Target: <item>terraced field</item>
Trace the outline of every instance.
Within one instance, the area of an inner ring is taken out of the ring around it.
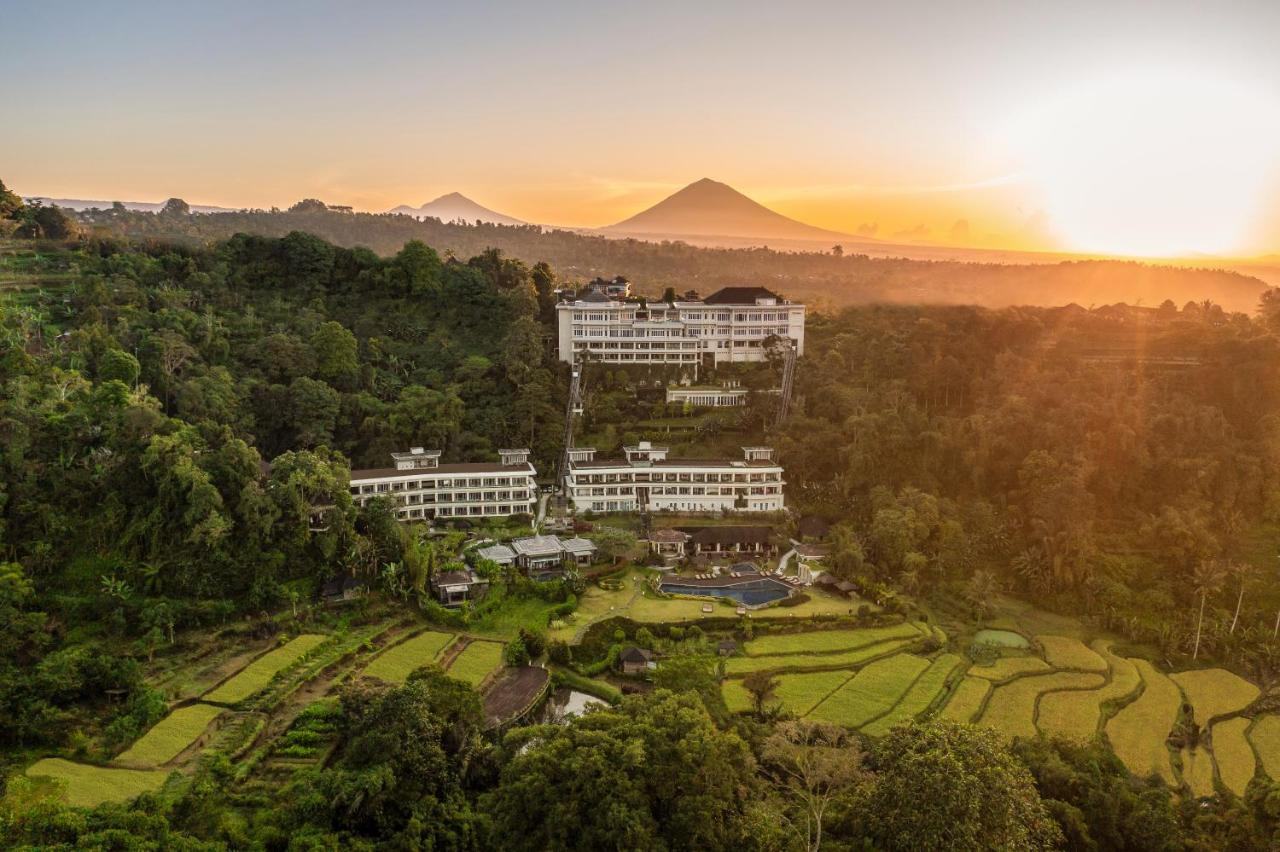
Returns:
[[[744,650],[748,656],[769,656],[791,654],[817,654],[846,651],[893,639],[919,639],[925,634],[915,623],[907,622],[886,627],[826,630],[768,635],[746,642]]]
[[[1195,722],[1203,726],[1214,717],[1242,710],[1254,701],[1261,693],[1257,686],[1224,669],[1215,668],[1182,672],[1170,675],[1171,679],[1180,687],[1194,711]]]
[[[994,681],[1002,681],[1020,675],[1029,673],[1050,671],[1051,667],[1038,657],[1030,656],[999,657],[991,666],[973,665],[968,672],[972,676]]]
[[[287,668],[326,641],[328,636],[304,633],[286,644],[259,657],[234,676],[205,696],[206,701],[230,705],[236,704],[254,695],[266,687],[275,675]]]
[[[502,665],[503,644],[497,642],[476,640],[470,643],[454,659],[446,671],[450,676],[464,681],[475,687],[479,686],[487,676]]]
[[[1213,757],[1207,748],[1201,746],[1194,749],[1187,747],[1183,747],[1180,753],[1181,775],[1193,795],[1197,797],[1210,797],[1215,795]]]
[[[197,740],[214,720],[224,712],[224,708],[199,703],[176,709],[149,730],[128,749],[113,761],[122,766],[151,768],[165,764],[174,759]]]
[[[440,653],[454,641],[454,634],[431,631],[425,631],[387,649],[373,659],[363,671],[363,675],[396,684],[403,683],[414,670],[438,659]]]
[[[902,638],[882,641],[847,650],[820,654],[799,654],[795,653],[761,656],[744,656],[732,657],[726,661],[726,674],[731,677],[742,676],[752,672],[766,670],[789,670],[793,671],[816,670],[826,668],[852,668],[877,657],[893,653],[912,644],[913,639]]]
[[[1107,663],[1101,656],[1078,639],[1064,636],[1048,635],[1038,635],[1034,637],[1044,650],[1046,661],[1052,666],[1058,668],[1105,672],[1108,668]]]
[[[1106,725],[1106,733],[1114,751],[1134,774],[1143,777],[1155,772],[1171,786],[1177,786],[1165,741],[1177,719],[1182,697],[1177,685],[1145,660],[1135,659],[1133,663],[1141,678],[1144,688],[1140,696],[1119,711]]]
[[[169,773],[158,770],[140,770],[106,767],[77,763],[59,758],[44,758],[27,769],[26,774],[33,778],[48,778],[65,785],[64,799],[68,804],[79,807],[93,807],[105,803],[122,803],[132,800],[143,793],[157,790],[164,785]]]
[[[1280,779],[1280,715],[1267,714],[1257,718],[1248,732],[1248,737],[1260,759],[1265,772],[1273,779]]]
[[[1081,741],[1089,740],[1097,734],[1101,720],[1101,706],[1108,701],[1116,701],[1130,697],[1141,684],[1141,679],[1132,662],[1110,654],[1110,641],[1098,640],[1093,643],[1093,649],[1109,663],[1111,670],[1111,680],[1097,690],[1050,693],[1040,697],[1036,726],[1046,735],[1061,736]]]
[[[827,722],[858,728],[890,711],[916,680],[929,666],[928,660],[908,654],[899,654],[869,664],[809,712],[808,717],[816,721]]]
[[[1062,671],[1039,675],[1031,675],[1018,678],[995,688],[978,723],[997,729],[1008,736],[1034,738],[1037,734],[1035,719],[1037,701],[1044,694],[1059,690],[1091,690],[1101,686],[1104,681],[1101,674]]]
[[[1238,717],[1212,725],[1212,746],[1219,776],[1226,787],[1238,796],[1244,796],[1247,785],[1256,773],[1257,765],[1255,754],[1246,736],[1251,720],[1242,717]]]
[[[992,689],[991,681],[981,678],[973,677],[967,674],[956,687],[940,714],[941,718],[953,721],[967,723],[971,722],[982,707],[983,702]]]
[[[928,667],[911,686],[899,702],[887,713],[862,728],[862,732],[870,736],[882,736],[897,724],[913,719],[928,709],[942,692],[949,677],[963,662],[961,658],[953,654],[943,654],[930,663]]]

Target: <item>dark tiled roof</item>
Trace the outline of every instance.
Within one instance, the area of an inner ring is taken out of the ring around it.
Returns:
[[[631,663],[644,663],[649,662],[654,655],[649,651],[638,647],[632,646],[623,650],[619,655],[620,661]]]
[[[448,571],[436,574],[433,579],[436,586],[455,585],[471,585],[480,582],[477,578],[466,572],[460,571]]]
[[[772,298],[782,302],[781,297],[766,288],[758,287],[726,287],[707,297],[703,300],[705,304],[742,305],[754,305],[757,298]]]
[[[771,541],[773,533],[772,528],[760,526],[709,526],[699,530],[692,535],[692,542],[699,544],[730,544],[741,543],[746,544],[767,543]]]
[[[535,473],[531,464],[525,463],[517,465],[504,465],[498,462],[483,462],[479,463],[461,463],[441,464],[437,467],[402,470],[393,467],[351,470],[351,480],[373,479],[393,477],[409,479],[420,478],[424,475],[470,473]]]

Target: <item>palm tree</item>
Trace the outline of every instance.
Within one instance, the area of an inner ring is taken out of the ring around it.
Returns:
[[[1229,634],[1233,635],[1237,625],[1243,599],[1247,586],[1256,573],[1254,566],[1247,563],[1230,562],[1227,567],[1228,571],[1238,584],[1238,598],[1230,628]]]
[[[1193,653],[1193,661],[1197,658],[1202,632],[1203,618],[1207,597],[1220,589],[1224,578],[1224,573],[1220,564],[1215,560],[1204,560],[1194,570],[1192,581],[1195,592],[1200,598],[1199,613],[1197,623]]]

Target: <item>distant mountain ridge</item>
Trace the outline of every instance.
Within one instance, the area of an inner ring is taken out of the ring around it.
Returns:
[[[79,211],[94,209],[108,210],[114,205],[115,201],[80,199],[53,198],[38,196],[30,196],[27,201],[37,201],[45,205],[54,205],[64,208]],[[159,212],[163,207],[165,202],[147,202],[125,201],[121,202],[126,209],[142,212]],[[190,208],[192,212],[205,213],[213,213],[236,212],[248,208],[237,208],[192,204]]]
[[[480,222],[504,225],[524,225],[529,223],[519,219],[494,211],[479,204],[456,191],[441,196],[416,208],[405,205],[401,205],[387,212],[394,214],[402,214],[421,218],[426,217],[435,218],[447,223],[458,222],[473,224]]]
[[[685,187],[654,205],[627,219],[598,230],[609,235],[640,235],[674,237],[691,236],[717,236],[763,240],[780,240],[841,241],[847,244],[851,241],[869,242],[848,234],[816,227],[779,214],[723,183],[706,177]]]

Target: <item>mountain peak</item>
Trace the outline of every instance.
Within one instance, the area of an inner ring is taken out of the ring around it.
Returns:
[[[766,240],[811,240],[815,241],[848,240],[850,236],[809,225],[782,215],[760,204],[727,184],[705,177],[684,187],[646,210],[602,230],[632,234],[662,235],[671,237],[694,236],[717,236]]]
[[[516,218],[492,210],[455,191],[441,196],[416,208],[405,205],[399,206],[388,212],[419,217],[432,217],[448,223],[461,221],[470,224],[482,222],[504,225],[523,225],[528,223]]]

